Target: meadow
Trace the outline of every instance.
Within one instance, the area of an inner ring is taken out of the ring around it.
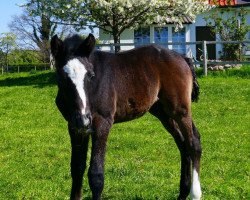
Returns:
[[[0,76],[0,200],[29,199],[68,199],[71,185],[70,168],[70,141],[67,131],[66,123],[57,109],[54,101],[57,90],[55,72],[47,71],[45,72],[10,74]],[[201,92],[199,102],[192,105],[194,121],[201,134],[203,151],[201,170],[201,181],[204,200],[235,200],[250,199],[250,122],[250,71],[248,66],[244,68],[221,73],[210,73],[208,77],[199,77]],[[105,175],[105,186],[102,199],[149,200],[158,199],[165,200],[176,199],[178,195],[180,168],[180,158],[178,150],[172,137],[166,132],[157,119],[147,113],[143,118],[128,122],[114,125],[110,134],[107,149]],[[91,194],[85,172],[83,195],[85,200],[91,199]]]

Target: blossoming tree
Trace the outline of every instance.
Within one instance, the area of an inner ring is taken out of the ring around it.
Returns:
[[[180,27],[182,26],[181,19],[184,16],[188,16],[195,19],[195,15],[209,8],[208,0],[28,0],[27,7],[29,8],[36,1],[42,1],[48,5],[48,12],[52,13],[59,20],[64,23],[72,24],[79,28],[86,26],[93,27],[97,27],[112,35],[115,43],[120,43],[120,34],[126,29],[151,24],[154,22],[163,25],[169,19],[175,23]],[[31,14],[40,11],[39,9],[35,10],[30,10]]]

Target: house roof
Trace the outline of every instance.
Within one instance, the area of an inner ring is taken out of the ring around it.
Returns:
[[[250,3],[250,0],[237,0],[237,4],[239,5],[240,4],[246,4]]]
[[[244,6],[250,6],[250,0],[230,0],[232,2],[229,2],[229,0],[207,0],[209,1],[209,4],[214,5],[218,5],[218,2],[220,7],[227,7],[231,6],[236,7],[241,6],[239,7]],[[181,22],[184,24],[190,24],[194,23],[194,19],[188,16],[185,16],[181,17]],[[166,23],[169,24],[174,24],[175,22],[170,18],[166,18]],[[156,24],[157,24],[157,22],[153,23]]]
[[[249,8],[250,4],[250,0],[237,0],[237,2],[236,6],[243,6],[247,7],[248,6]]]
[[[209,4],[214,5],[218,5],[218,2],[220,7],[227,7],[231,6],[235,7],[250,6],[250,0],[230,0],[230,3],[229,0],[208,0],[209,2]],[[185,16],[181,17],[181,22],[184,24],[190,24],[194,23],[194,19],[188,16]],[[168,18],[166,18],[166,23],[169,24],[174,24],[174,21],[172,19]],[[153,24],[157,24],[157,22],[156,22]]]
[[[194,19],[188,16],[185,16],[181,17],[181,22],[184,24],[192,24],[194,21]],[[174,24],[174,21],[169,18],[167,18],[166,21],[167,24]]]
[[[183,25],[184,24],[190,24],[194,23],[194,19],[188,16],[184,16],[180,18],[180,19]],[[170,18],[166,18],[165,21],[166,24],[173,24],[176,22]],[[159,23],[156,21],[152,24],[156,24],[155,25]]]
[[[229,0],[231,1],[227,0],[209,0],[209,4],[214,5],[225,6],[232,5],[236,5],[236,1],[238,0]]]
[[[181,19],[182,23],[186,24],[190,24],[194,22],[194,19],[190,17],[186,16],[185,17],[181,17],[183,18]]]
[[[221,7],[234,6],[249,6],[250,4],[250,0],[208,0],[209,2],[209,4],[213,5],[217,5]]]

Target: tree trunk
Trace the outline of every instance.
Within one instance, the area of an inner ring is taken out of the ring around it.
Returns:
[[[41,22],[41,26],[40,24],[38,28],[34,26],[33,27],[33,35],[36,41],[36,43],[40,50],[40,57],[41,61],[45,63],[49,63],[50,61],[50,47],[49,43],[50,39],[50,35],[52,24],[48,16],[47,16],[43,14],[40,16]]]
[[[119,33],[114,31],[113,34],[114,41],[115,47],[115,53],[116,53],[120,51],[120,34]]]
[[[50,34],[52,25],[49,18],[47,17],[49,16],[43,15],[41,17],[41,23],[42,21],[41,28],[40,34],[41,32],[42,47],[41,51],[42,51],[44,62],[49,63],[50,61],[50,51],[49,47],[51,46],[49,46]]]
[[[5,63],[6,61],[6,69],[8,73],[9,71],[9,65],[8,60],[9,48],[9,44],[7,44],[6,56],[5,60],[6,59]]]

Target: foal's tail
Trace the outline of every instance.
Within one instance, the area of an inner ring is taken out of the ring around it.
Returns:
[[[193,87],[192,91],[191,98],[194,103],[194,101],[196,102],[198,101],[200,92],[199,89],[199,85],[198,83],[196,74],[194,68],[193,62],[191,58],[185,57],[184,58],[185,60],[189,66],[192,73],[193,79]]]

